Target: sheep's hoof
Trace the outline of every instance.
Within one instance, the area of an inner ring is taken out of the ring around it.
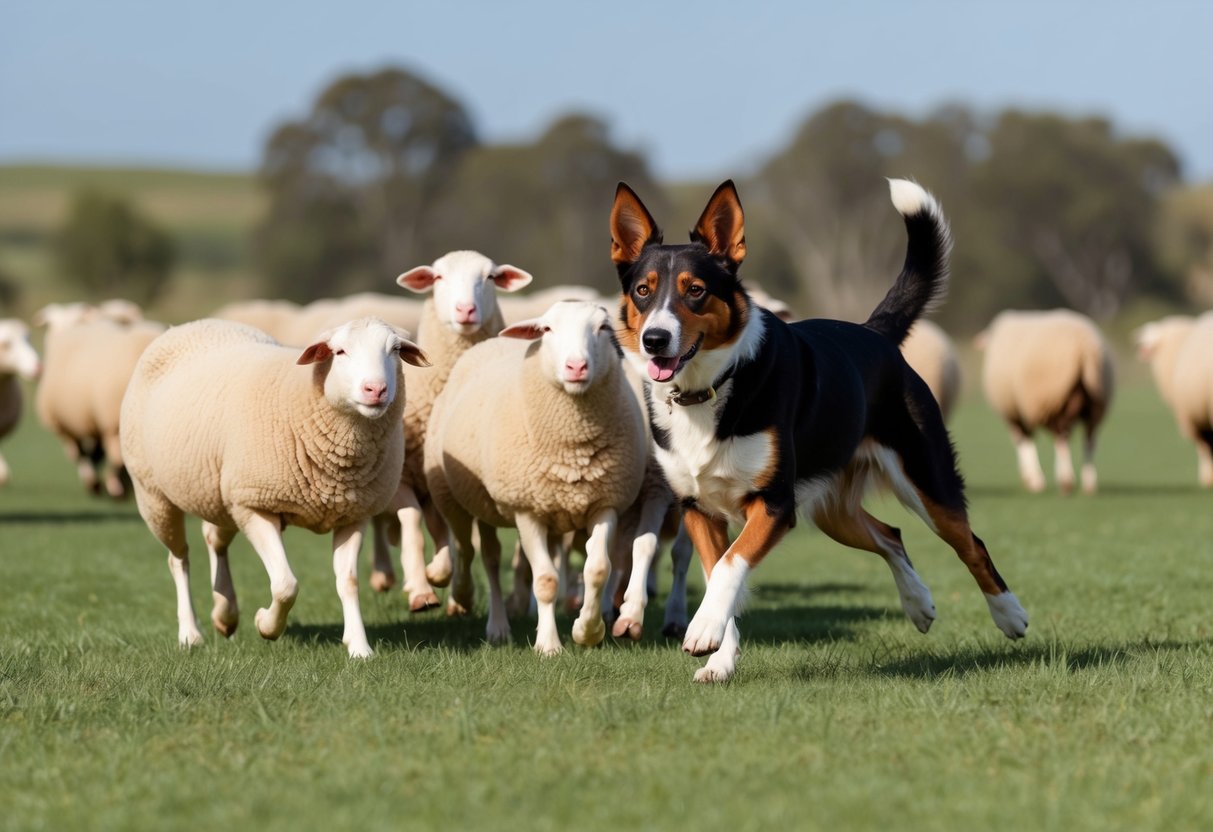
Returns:
[[[426,578],[432,586],[441,588],[449,585],[452,575],[450,564],[440,564],[432,561],[425,569]]]
[[[212,614],[212,623],[216,631],[226,638],[230,639],[236,631],[239,621],[238,614],[223,615],[217,612]]]
[[[440,606],[440,602],[436,594],[432,591],[423,592],[409,595],[409,604],[410,612],[417,613],[436,608]]]
[[[668,622],[663,626],[662,633],[664,637],[681,640],[685,637],[687,625],[683,622]]]
[[[372,648],[367,644],[355,646],[351,645],[348,649],[350,659],[366,659],[371,658],[374,654]]]
[[[612,632],[614,638],[621,638],[626,637],[633,641],[640,641],[642,633],[642,622],[636,621],[628,617],[621,616],[615,623]]]
[[[573,624],[572,635],[574,642],[581,646],[590,647],[596,646],[602,642],[605,636],[606,628],[601,616],[588,621],[579,617]]]
[[[545,657],[552,657],[560,654],[563,649],[558,639],[551,643],[546,643],[536,642],[533,648],[538,655]]]
[[[466,606],[453,598],[449,598],[446,605],[446,615],[449,617],[462,617],[468,615],[470,611],[469,608],[470,605]]]
[[[371,572],[370,580],[370,584],[374,591],[382,593],[390,590],[395,585],[396,579],[394,573],[375,570]]]
[[[507,612],[510,617],[524,617],[529,613],[530,599],[529,591],[526,595],[512,594],[505,599],[505,604]]]
[[[490,622],[486,627],[486,640],[491,644],[496,645],[509,644],[512,638],[512,634],[507,620],[506,622]]]
[[[1059,481],[1059,489],[1062,494],[1068,496],[1073,494],[1075,489],[1074,481],[1071,480],[1067,481]]]
[[[260,608],[255,615],[255,622],[256,628],[261,637],[267,640],[277,640],[285,629],[284,625],[275,629],[272,625],[268,623],[269,615],[269,610],[266,608]]]
[[[201,646],[205,642],[200,632],[195,630],[179,633],[179,645],[183,648],[187,649]]]

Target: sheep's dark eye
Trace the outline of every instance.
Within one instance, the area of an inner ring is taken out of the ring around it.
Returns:
[[[635,289],[635,294],[639,297],[645,297],[649,295],[651,290],[647,284],[639,284]]]
[[[702,297],[705,292],[705,287],[700,284],[693,284],[688,287],[687,292],[688,296],[696,299]]]
[[[333,354],[336,355],[345,355],[346,353],[347,352],[343,349],[340,348],[333,350]]]

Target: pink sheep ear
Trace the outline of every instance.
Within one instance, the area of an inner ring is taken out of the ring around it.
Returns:
[[[535,340],[542,337],[545,332],[550,331],[550,327],[544,325],[540,319],[534,319],[514,324],[502,330],[498,336],[528,340]]]
[[[429,266],[419,266],[399,275],[396,281],[399,285],[412,291],[420,293],[432,290],[434,283],[441,277]]]
[[[401,358],[404,362],[414,366],[423,367],[433,366],[423,350],[415,343],[405,338],[401,338],[397,350]]]
[[[513,292],[526,286],[532,282],[533,278],[531,274],[525,271],[509,265],[500,265],[494,267],[489,277],[500,291]]]
[[[313,344],[306,348],[297,361],[297,365],[306,365],[320,363],[329,360],[333,354],[332,350],[327,341],[326,339]]]

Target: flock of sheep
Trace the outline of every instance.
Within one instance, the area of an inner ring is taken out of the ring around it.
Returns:
[[[562,599],[581,608],[572,630],[574,643],[601,643],[611,622],[614,637],[640,639],[659,545],[672,540],[675,581],[665,608],[664,633],[678,635],[687,627],[686,580],[692,549],[680,526],[677,506],[654,461],[639,379],[621,361],[612,331],[614,302],[583,287],[561,286],[515,296],[532,281],[530,273],[464,250],[401,274],[398,284],[428,299],[370,293],[300,306],[277,300],[226,305],[208,319],[170,328],[146,320],[128,303],[50,305],[34,321],[46,329],[41,362],[21,320],[0,320],[0,438],[14,429],[22,410],[20,378],[39,379],[35,403],[39,420],[58,437],[85,487],[118,498],[133,490],[146,525],[165,548],[177,592],[178,638],[184,646],[202,641],[190,596],[185,514],[202,518],[213,589],[212,625],[226,637],[236,631],[240,613],[226,555],[236,531],[245,533],[270,575],[271,603],[255,613],[256,630],[268,640],[281,636],[299,588],[281,540],[286,525],[333,534],[334,576],[344,615],[344,641],[354,658],[372,655],[358,608],[358,554],[368,520],[373,538],[372,587],[383,592],[398,582],[390,547],[399,544],[402,586],[414,612],[440,605],[435,588],[449,585],[446,612],[465,615],[473,606],[472,560],[481,553],[490,591],[486,637],[496,643],[510,640],[509,615],[525,614],[532,601],[539,617],[534,649],[548,656],[562,650],[554,612]],[[1079,422],[1086,432],[1080,479],[1084,492],[1096,491],[1095,437],[1113,394],[1112,354],[1095,324],[1075,312],[1002,312],[980,336],[985,397],[1009,426],[1025,488],[1040,492],[1046,483],[1032,435],[1039,428],[1055,436],[1056,484],[1067,492],[1076,486],[1068,435]],[[1184,435],[1197,444],[1200,483],[1213,488],[1213,312],[1199,317],[1168,317],[1139,329],[1136,341]],[[907,359],[928,384],[946,417],[956,401],[960,369],[952,342],[937,326],[922,320],[902,347]],[[500,527],[517,527],[520,545],[513,554],[515,581],[508,594],[500,581]],[[568,576],[569,550],[582,547],[586,560],[580,587]],[[782,314],[787,307],[756,291],[755,300]],[[426,530],[434,541],[435,555],[426,563]],[[0,456],[0,485],[11,474]]]

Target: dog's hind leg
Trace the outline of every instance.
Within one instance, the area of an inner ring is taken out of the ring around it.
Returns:
[[[984,594],[993,620],[1004,634],[1013,639],[1021,638],[1026,634],[1028,616],[995,567],[985,545],[971,530],[966,509],[963,480],[958,470],[950,441],[937,410],[920,409],[921,427],[906,409],[904,416],[886,436],[889,441],[873,450],[874,462],[881,468],[898,499],[908,508],[921,516],[938,536],[951,546],[966,566]]]
[[[914,569],[902,543],[900,531],[884,523],[857,506],[849,509],[836,503],[817,510],[812,518],[815,525],[832,539],[846,546],[875,553],[883,558],[891,570],[906,615],[922,633],[926,633],[935,619],[936,613],[931,594]]]

